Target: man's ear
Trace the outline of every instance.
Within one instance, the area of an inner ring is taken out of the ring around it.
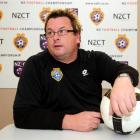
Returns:
[[[80,44],[81,40],[81,34],[80,33],[76,33],[77,39],[77,44]]]

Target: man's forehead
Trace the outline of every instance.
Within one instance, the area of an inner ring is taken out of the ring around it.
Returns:
[[[67,17],[57,17],[55,18],[51,18],[48,20],[48,24],[51,23],[51,24],[55,22],[60,23],[67,23],[71,24],[71,22],[69,18]]]
[[[51,18],[49,19],[47,24],[47,28],[58,27],[60,28],[65,27],[73,27],[71,26],[71,22],[70,19],[67,17],[58,17],[56,18]]]

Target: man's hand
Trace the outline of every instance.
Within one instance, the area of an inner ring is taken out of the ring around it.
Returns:
[[[116,79],[114,83],[114,86],[113,86],[110,98],[110,115],[112,115],[114,113],[119,116],[126,115],[130,115],[130,114],[133,110],[134,106],[135,108],[136,102],[136,98],[134,88],[129,77],[120,77],[116,78]]]
[[[76,131],[84,131],[82,132],[90,131],[94,129],[98,128],[98,127],[100,123],[101,114],[99,112],[85,111],[83,112],[81,112],[77,114],[71,115],[65,115],[63,120],[62,127],[64,129],[70,129]]]

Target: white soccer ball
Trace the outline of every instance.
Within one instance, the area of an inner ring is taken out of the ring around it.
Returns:
[[[125,116],[119,117],[115,115],[111,116],[109,114],[110,98],[110,96],[111,90],[107,91],[103,97],[101,102],[101,106],[100,106],[102,118],[104,122],[105,125],[116,132],[116,133],[125,134],[132,134],[139,129],[140,129],[140,89],[136,88],[135,87],[135,92],[137,101],[136,102],[136,106],[129,116]]]

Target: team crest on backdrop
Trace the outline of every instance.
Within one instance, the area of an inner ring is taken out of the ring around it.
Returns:
[[[58,82],[62,79],[63,75],[63,74],[60,68],[53,68],[53,70],[51,72],[51,77],[57,81]]]
[[[45,34],[40,34],[40,47],[42,50],[46,50],[48,45],[47,38]]]
[[[0,11],[0,21],[2,18],[3,14],[1,10]]]
[[[18,77],[20,77],[22,73],[24,64],[25,64],[25,61],[14,61],[14,74]]]
[[[123,35],[119,34],[117,38],[115,40],[115,45],[120,52],[122,52],[128,48],[129,44],[129,40],[126,36],[125,34],[121,34]]]
[[[2,64],[0,64],[0,73],[2,70]]]
[[[48,15],[51,11],[50,8],[42,8],[42,10],[39,15],[40,18],[43,23],[45,23],[46,19]]]
[[[14,39],[13,41],[15,46],[20,52],[24,50],[28,43],[28,38],[24,36],[26,35],[22,33],[20,34],[21,33],[17,34],[17,35]]]
[[[93,8],[93,10],[90,14],[90,17],[92,21],[95,25],[98,25],[102,22],[104,18],[104,14],[100,8]]]
[[[59,9],[67,9],[76,16],[78,16],[79,21],[82,26],[81,39],[80,48],[87,50],[102,51],[106,53],[115,60],[124,63],[137,67],[137,30],[137,18],[138,20],[137,11],[137,2],[131,2],[137,0],[119,0],[116,4],[115,0],[108,1],[82,0],[78,1],[74,0],[22,0],[17,1],[15,0],[12,1],[13,5],[11,7],[11,1],[5,0],[0,0],[0,88],[16,88],[17,86],[20,75],[23,73],[22,69],[23,63],[19,60],[27,60],[31,56],[41,51],[44,51],[48,49],[48,43],[47,38],[44,31],[44,25],[48,16],[52,10]],[[55,82],[63,80],[64,76],[62,69],[56,67],[56,68],[50,70],[50,75],[51,79]],[[85,76],[90,73],[84,69],[81,74]],[[105,83],[105,86],[103,82],[103,87],[108,88]],[[6,78],[8,74],[10,78]]]
[[[66,8],[75,15],[78,16],[78,8]]]

